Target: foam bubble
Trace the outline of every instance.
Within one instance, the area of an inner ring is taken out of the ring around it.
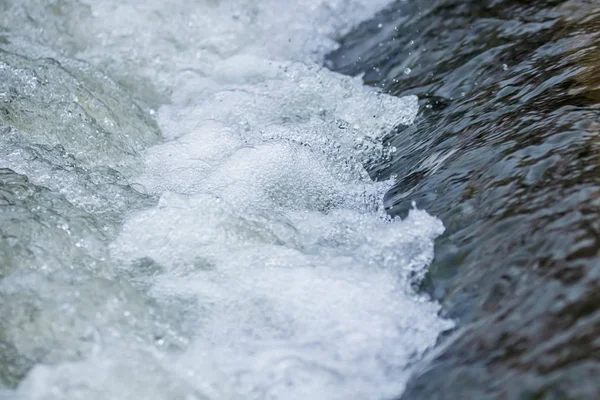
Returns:
[[[315,0],[170,2],[150,1],[83,1],[86,30],[71,45],[73,54],[109,71],[130,88],[142,76],[167,99],[156,114],[165,141],[142,152],[143,172],[131,179],[160,199],[156,206],[130,213],[111,249],[111,259],[119,265],[122,276],[134,276],[141,289],[161,307],[178,304],[177,320],[189,334],[189,346],[174,352],[158,350],[140,344],[123,353],[129,342],[107,346],[81,362],[35,367],[18,390],[24,397],[37,399],[130,398],[295,399],[355,399],[393,397],[402,391],[413,363],[451,323],[438,317],[439,306],[412,290],[432,260],[434,239],[444,231],[441,221],[415,208],[404,221],[386,216],[381,200],[390,182],[373,182],[363,166],[369,161],[385,159],[391,150],[381,145],[381,137],[400,124],[411,124],[418,109],[416,97],[394,98],[363,87],[361,81],[325,70],[315,63],[336,46],[335,37],[384,6],[386,1]],[[151,274],[140,269],[152,264]]]
[[[444,230],[439,220],[415,209],[405,221],[388,219],[382,209],[381,199],[389,184],[372,182],[363,166],[367,160],[385,158],[388,150],[382,146],[379,138],[399,124],[411,124],[418,108],[415,97],[394,98],[363,87],[359,80],[342,76],[309,64],[267,58],[254,48],[215,63],[207,76],[183,72],[172,89],[172,102],[159,110],[159,121],[168,141],[147,151],[146,171],[138,181],[161,198],[158,207],[134,214],[113,247],[113,256],[126,264],[147,256],[165,268],[152,279],[152,295],[161,302],[174,297],[191,299],[199,305],[189,313],[198,333],[189,349],[173,362],[178,370],[192,371],[196,383],[217,393],[216,398],[275,399],[362,399],[398,395],[407,381],[407,366],[434,342],[439,332],[450,325],[437,317],[438,306],[416,295],[411,287],[425,272],[433,254],[433,240]]]

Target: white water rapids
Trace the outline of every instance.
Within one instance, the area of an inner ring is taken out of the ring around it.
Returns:
[[[326,53],[336,48],[335,38],[385,6],[384,0],[213,0],[195,1],[123,0],[15,1],[0,6],[0,20],[9,32],[6,48],[25,57],[1,59],[0,101],[19,89],[18,99],[38,106],[24,121],[13,116],[1,123],[9,127],[0,143],[1,166],[27,176],[40,193],[34,205],[25,205],[19,232],[1,234],[33,249],[28,259],[6,238],[6,263],[12,265],[0,281],[0,338],[15,356],[5,363],[30,365],[15,388],[0,389],[0,397],[37,400],[114,399],[384,399],[402,393],[410,367],[451,323],[438,316],[439,306],[413,290],[432,260],[434,239],[444,231],[441,221],[416,208],[403,220],[387,218],[381,200],[390,183],[372,181],[362,165],[402,149],[383,148],[379,139],[399,124],[411,124],[418,110],[416,97],[394,98],[363,86],[361,80],[336,74],[319,66]],[[68,75],[48,61],[33,62],[41,45],[69,71]],[[162,139],[152,129],[151,117],[156,119]],[[90,118],[73,117],[81,108]],[[11,207],[6,222],[18,213]]]

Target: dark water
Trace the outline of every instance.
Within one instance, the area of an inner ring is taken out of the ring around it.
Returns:
[[[384,178],[397,173],[397,182],[386,198],[390,213],[403,215],[412,201],[442,219],[448,230],[437,246],[436,257],[425,289],[442,302],[447,314],[459,320],[458,331],[442,340],[429,368],[415,375],[402,399],[600,399],[600,163],[600,1],[430,0],[426,1],[398,1],[385,12],[346,36],[340,49],[328,57],[331,68],[352,75],[364,74],[364,81],[395,95],[416,94],[422,99],[419,122],[388,137],[388,141],[400,149],[391,164],[373,166],[372,173]]]

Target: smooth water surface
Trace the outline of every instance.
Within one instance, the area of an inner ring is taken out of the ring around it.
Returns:
[[[416,94],[420,99],[421,108],[415,124],[386,138],[386,142],[400,149],[389,161],[372,165],[372,173],[384,179],[395,173],[398,178],[384,201],[391,215],[404,215],[414,202],[441,218],[447,228],[439,243],[425,288],[444,304],[444,313],[458,319],[458,330],[430,357],[435,360],[411,382],[404,399],[468,398],[485,399],[600,399],[599,364],[600,306],[600,110],[598,93],[600,72],[600,5],[596,0],[542,1],[491,0],[487,1],[430,0],[426,1],[400,1],[344,38],[341,48],[328,57],[330,67],[351,75],[364,75],[364,81],[394,95]]]

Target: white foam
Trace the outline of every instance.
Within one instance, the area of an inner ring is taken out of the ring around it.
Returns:
[[[157,207],[132,214],[112,248],[112,256],[126,269],[134,269],[139,259],[151,258],[162,267],[162,272],[146,279],[151,295],[161,304],[185,298],[187,324],[193,327],[192,344],[181,354],[123,357],[110,351],[80,364],[36,368],[21,387],[28,396],[38,387],[50,387],[80,368],[85,376],[98,374],[114,398],[122,398],[156,376],[169,376],[187,388],[171,396],[200,393],[214,399],[357,399],[391,397],[401,392],[409,375],[408,365],[422,354],[451,323],[438,317],[438,305],[413,292],[412,284],[423,276],[433,256],[433,240],[444,230],[440,221],[415,208],[404,221],[385,216],[380,200],[390,184],[372,182],[362,165],[365,161],[384,158],[392,149],[383,148],[379,139],[396,125],[412,123],[417,111],[416,97],[394,98],[363,87],[360,81],[327,71],[312,63],[335,47],[334,37],[382,7],[386,1],[313,0],[281,1],[210,1],[193,5],[184,0],[169,3],[142,0],[89,2],[95,18],[89,29],[102,46],[87,46],[79,56],[100,64],[111,58],[124,69],[131,64],[169,94],[171,101],[157,112],[166,142],[151,148],[144,155],[145,173],[136,180],[161,199]],[[120,373],[143,366],[139,363],[161,367],[138,370],[143,379]],[[76,399],[78,395],[64,388],[59,398]],[[80,377],[91,394],[100,386]],[[166,389],[154,399],[172,395]]]
[[[75,27],[72,33],[77,39],[77,46],[73,49],[78,56],[135,81],[141,76],[148,77],[163,91],[169,91],[177,74],[182,71],[189,71],[202,76],[213,76],[216,63],[240,54],[252,54],[273,60],[319,62],[329,52],[337,47],[336,38],[361,21],[369,18],[386,5],[390,0],[296,0],[292,1],[270,0],[203,0],[197,1],[177,0],[169,2],[168,6],[162,1],[130,0],[126,2],[118,0],[80,1],[91,8],[92,18],[86,21],[85,30]]]

